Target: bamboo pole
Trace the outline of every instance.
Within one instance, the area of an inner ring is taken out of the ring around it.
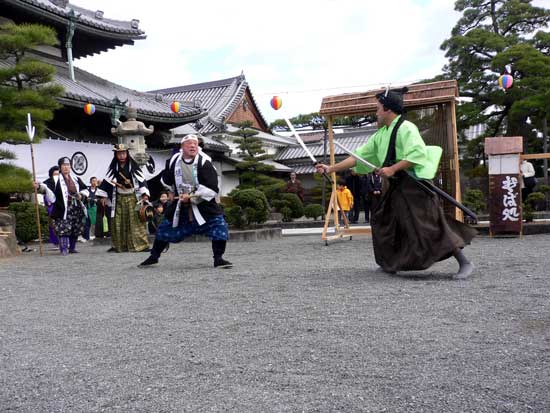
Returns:
[[[30,141],[30,145],[32,165],[32,175],[34,191],[34,196],[36,215],[36,220],[38,232],[39,246],[40,256],[43,256],[42,236],[41,232],[40,217],[37,188],[34,184],[36,181],[36,173],[34,153],[33,141],[35,133],[35,128],[32,124],[31,115],[32,114],[28,113],[28,123],[26,127],[27,133],[29,137]]]

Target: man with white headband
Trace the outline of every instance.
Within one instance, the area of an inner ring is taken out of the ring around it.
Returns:
[[[155,240],[149,257],[138,266],[145,267],[158,263],[161,254],[170,243],[177,243],[194,234],[200,234],[207,235],[212,241],[214,267],[221,268],[228,268],[233,265],[223,258],[228,238],[228,226],[223,216],[223,211],[215,199],[219,192],[217,173],[210,159],[201,154],[199,150],[199,136],[192,134],[185,136],[181,142],[181,151],[173,156],[167,163],[166,167],[162,174],[161,181],[164,186],[175,188],[175,201],[165,210],[165,217],[157,229]]]

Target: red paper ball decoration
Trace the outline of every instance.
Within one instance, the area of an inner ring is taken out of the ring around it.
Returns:
[[[181,106],[179,102],[177,101],[173,101],[171,104],[171,108],[172,112],[177,113],[180,111],[180,106]]]
[[[89,103],[87,103],[84,107],[84,111],[86,114],[91,116],[92,115],[95,113],[95,106],[93,104]]]
[[[271,100],[270,102],[271,106],[274,110],[279,110],[282,106],[282,99],[278,96],[274,96]]]

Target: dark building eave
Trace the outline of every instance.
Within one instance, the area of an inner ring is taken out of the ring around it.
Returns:
[[[73,41],[73,57],[77,59],[112,49],[118,46],[133,45],[135,40],[146,39],[145,33],[139,29],[128,29],[107,24],[112,21],[106,19],[106,25],[100,20],[96,23],[89,20],[92,16],[86,15],[87,19],[76,22],[75,37]],[[53,6],[49,7],[35,0],[1,0],[0,5],[8,6],[2,14],[18,23],[26,22],[37,23],[54,26],[58,34],[61,43],[65,43],[68,18],[64,10]],[[78,6],[70,5],[77,13],[86,11]],[[130,22],[119,22],[126,25]],[[12,14],[8,13],[11,8]]]
[[[197,112],[183,115],[181,114],[170,114],[138,109],[137,110],[139,120],[170,125],[170,127],[174,127],[195,121],[207,115],[207,112],[203,110],[197,109]],[[70,94],[66,94],[66,96],[57,99],[60,103],[68,107],[83,108],[85,104],[90,103],[94,104],[96,111],[103,113],[110,114],[112,113],[114,106],[109,102],[96,99],[91,99],[87,97]]]

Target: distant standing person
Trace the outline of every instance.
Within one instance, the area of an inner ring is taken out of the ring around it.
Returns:
[[[354,202],[353,203],[352,209],[350,212],[350,223],[357,223],[359,219],[360,211],[363,195],[361,185],[361,177],[355,171],[351,170],[348,176],[345,178],[346,186],[352,193]]]
[[[288,180],[284,189],[284,192],[289,193],[295,193],[303,203],[304,201],[304,189],[301,182],[297,177],[296,173],[295,172],[291,172],[289,182]]]
[[[49,226],[48,224],[49,232],[49,242],[54,245],[53,249],[57,250],[59,243],[53,224],[53,220],[51,217],[53,210],[54,204],[47,201],[46,197],[44,197],[44,202],[47,209],[49,220]],[[50,177],[43,182],[46,186],[52,187],[56,187],[55,186],[59,177],[59,166],[55,165],[50,168],[48,174]]]
[[[78,236],[82,234],[84,227],[84,219],[86,212],[86,208],[83,201],[89,194],[86,184],[71,171],[71,163],[69,157],[63,157],[58,160],[60,172],[59,176],[57,180],[48,180],[48,185],[35,183],[35,187],[42,193],[45,193],[47,202],[53,204],[51,216],[53,220],[53,225],[57,236],[59,240],[59,246],[61,254],[76,253],[76,241]]]
[[[107,252],[149,252],[149,244],[146,223],[140,221],[137,209],[138,203],[148,201],[149,197],[149,191],[147,187],[147,182],[139,165],[130,155],[127,146],[123,144],[116,144],[113,149],[114,155],[105,178],[99,188],[107,193],[111,204],[111,229],[110,227],[112,246]]]
[[[382,178],[378,175],[374,173],[370,173],[365,176],[367,196],[365,197],[366,201],[366,222],[369,222],[370,217],[378,205],[381,199],[382,195]]]
[[[535,170],[533,164],[525,159],[523,159],[520,165],[520,170],[522,177],[522,199],[525,203],[525,201],[531,192],[532,193],[537,183],[535,175]]]
[[[89,195],[86,205],[87,207],[87,217],[85,231],[84,235],[84,239],[89,240],[95,239],[96,226],[97,214],[97,206],[98,196],[106,196],[107,194],[103,191],[98,188],[98,182],[96,177],[91,177],[89,181],[91,185],[88,187]]]
[[[339,179],[337,183],[336,196],[337,196],[338,206],[340,208],[339,213],[339,217],[341,221],[342,219],[341,213],[345,215],[350,221],[350,211],[353,206],[354,202],[354,198],[352,193],[346,186],[344,179]]]

